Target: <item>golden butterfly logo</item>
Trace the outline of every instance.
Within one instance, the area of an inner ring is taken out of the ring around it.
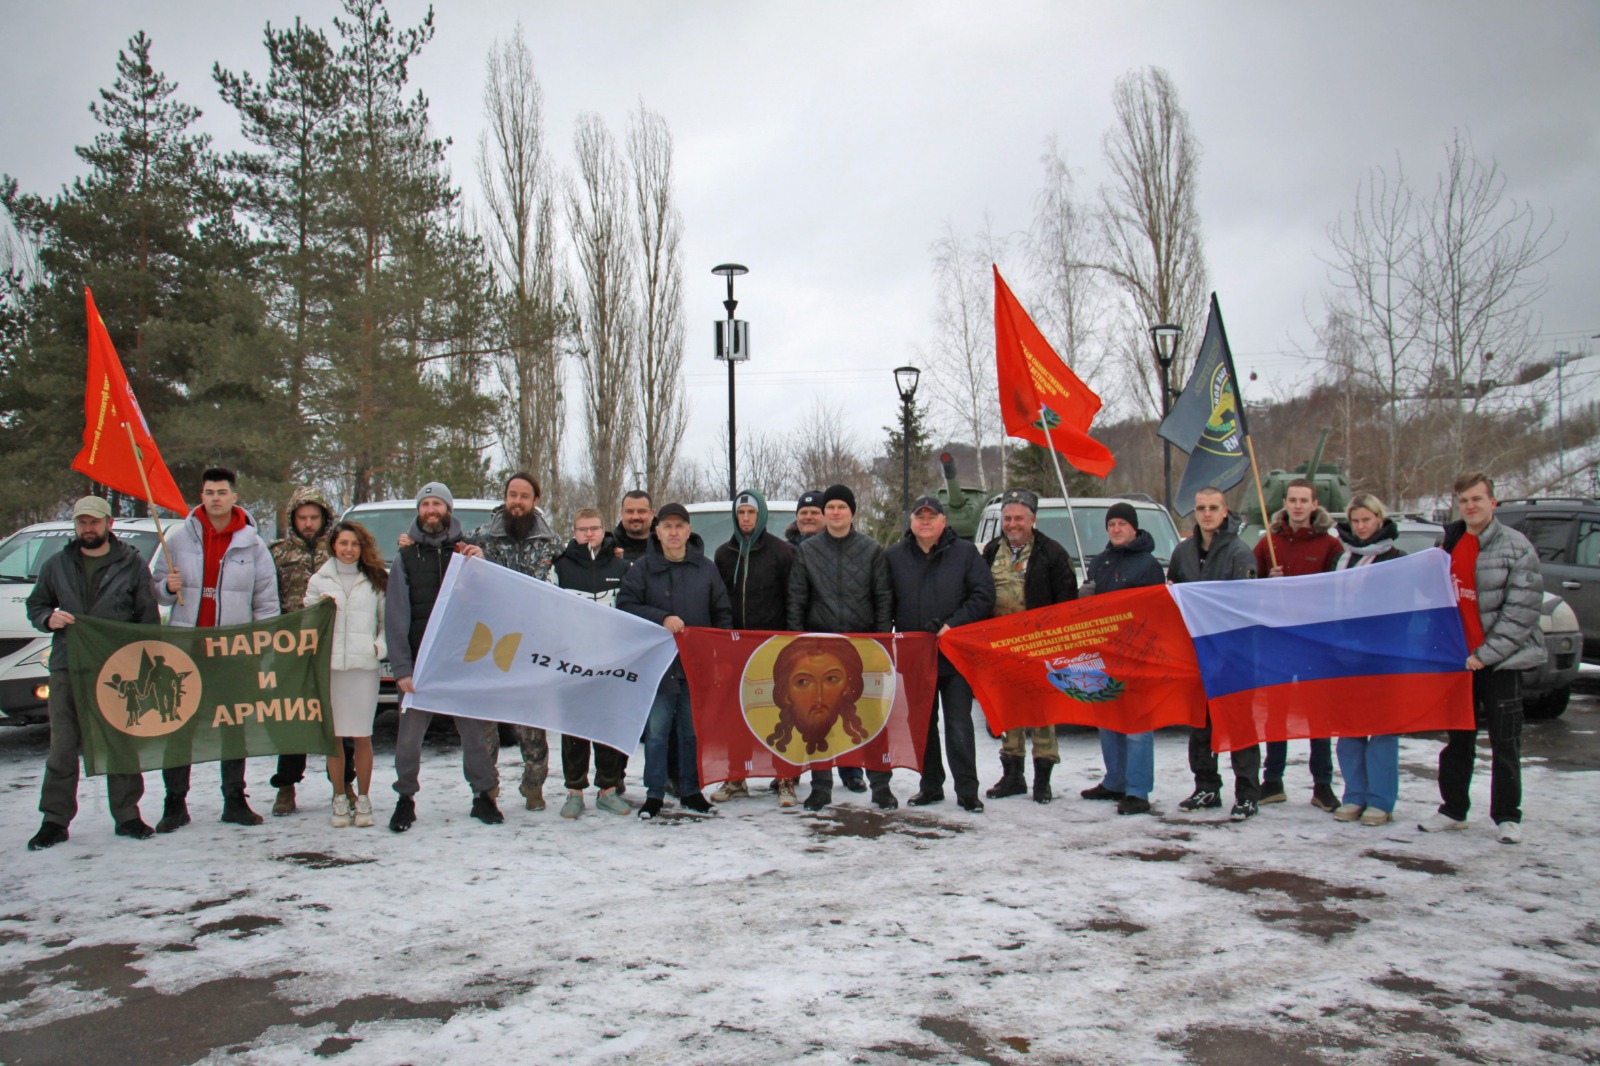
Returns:
[[[522,636],[520,632],[507,634],[496,641],[491,630],[483,622],[476,622],[463,659],[467,663],[476,662],[492,652],[493,661],[502,672],[508,672],[519,647]]]

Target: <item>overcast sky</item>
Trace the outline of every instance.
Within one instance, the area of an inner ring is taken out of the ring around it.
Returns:
[[[1416,183],[1429,187],[1454,129],[1468,130],[1480,154],[1498,160],[1512,196],[1556,217],[1549,292],[1540,306],[1545,351],[1586,344],[1600,329],[1595,260],[1600,251],[1600,3],[940,3],[448,2],[436,8],[437,35],[412,70],[440,133],[451,137],[454,180],[472,192],[485,53],[521,19],[546,95],[546,123],[557,159],[568,162],[575,116],[598,111],[618,133],[639,100],[667,117],[676,141],[677,198],[685,220],[687,378],[692,414],[686,454],[709,459],[727,414],[725,370],[711,358],[711,320],[721,317],[722,282],[709,268],[731,259],[751,268],[736,284],[740,316],[751,323],[753,361],[739,368],[740,427],[778,428],[820,395],[842,402],[864,440],[898,415],[891,370],[929,342],[934,295],[928,247],[944,229],[1018,231],[1029,225],[1045,139],[1054,135],[1087,192],[1104,179],[1100,144],[1115,79],[1140,65],[1170,71],[1203,149],[1198,198],[1209,266],[1241,373],[1254,369],[1279,392],[1309,379],[1310,321],[1320,317],[1327,225],[1348,208],[1364,174],[1401,156]],[[86,106],[113,77],[116,52],[140,28],[154,37],[154,57],[223,148],[238,145],[233,113],[215,96],[210,64],[263,74],[262,26],[303,19],[327,27],[338,5],[329,1],[7,3],[0,120],[0,168],[31,190],[50,193],[82,170],[73,150],[97,132]],[[398,24],[417,22],[426,4],[392,0]],[[1569,391],[1593,386],[1584,373],[1569,377]]]

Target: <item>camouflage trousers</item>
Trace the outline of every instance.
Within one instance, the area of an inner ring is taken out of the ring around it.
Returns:
[[[1032,740],[1032,758],[1037,759],[1044,759],[1054,763],[1060,763],[1058,740],[1054,726],[1027,728],[1020,727],[1008,730],[1004,733],[1000,754],[1004,757],[1014,757],[1021,758],[1025,756],[1025,735]]]
[[[516,728],[523,764],[522,785],[525,791],[537,793],[541,790],[548,776],[549,758],[549,747],[546,729],[519,725]]]

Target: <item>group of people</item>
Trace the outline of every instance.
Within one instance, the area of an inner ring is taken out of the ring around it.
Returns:
[[[1194,499],[1195,528],[1163,570],[1134,507],[1118,502],[1106,514],[1106,547],[1087,562],[1082,586],[1067,550],[1037,527],[1038,495],[1017,487],[1001,497],[1001,534],[980,551],[952,530],[937,496],[916,499],[903,538],[886,549],[855,528],[856,499],[845,484],[805,493],[784,537],[768,532],[767,504],[759,490],[742,490],[733,502],[734,531],[709,557],[684,505],[655,506],[643,490],[625,494],[616,528],[608,532],[597,508],[578,510],[565,546],[540,508],[541,485],[525,471],[507,478],[502,502],[479,530],[463,532],[448,487],[431,481],[416,494],[416,517],[388,568],[369,530],[341,520],[315,489],[300,488],[289,501],[287,536],[268,546],[237,499],[236,474],[219,466],[202,474],[201,502],[173,534],[152,568],[114,535],[108,502],[86,496],[73,507],[74,538],[43,570],[26,606],[35,626],[54,635],[50,664],[50,749],[39,803],[44,820],[29,849],[65,842],[76,807],[80,737],[68,670],[65,630],[79,615],[143,623],[158,622],[160,604],[173,605],[169,625],[208,627],[250,622],[329,599],[335,603],[330,702],[338,751],[327,759],[332,825],[371,827],[372,733],[381,664],[386,658],[401,693],[413,692],[412,670],[453,554],[476,555],[679,632],[689,626],[830,633],[930,632],[1116,590],[1176,582],[1272,578],[1378,563],[1401,554],[1381,501],[1358,496],[1336,530],[1307,480],[1292,482],[1267,534],[1252,552],[1219,489],[1203,488]],[[1520,670],[1542,661],[1538,557],[1521,535],[1495,521],[1493,481],[1477,472],[1458,479],[1454,494],[1461,518],[1445,530],[1467,635],[1477,726],[1488,729],[1493,748],[1491,814],[1503,842],[1520,840]],[[686,811],[702,814],[751,792],[745,780],[724,781],[708,800],[701,790],[689,687],[676,659],[660,681],[643,733],[645,798],[638,808],[624,798],[627,752],[563,735],[564,818],[582,816],[592,760],[598,810],[655,819],[673,791]],[[945,801],[947,780],[963,810],[981,812],[971,685],[942,654],[914,807]],[[1380,826],[1391,819],[1398,791],[1398,736],[1338,738],[1343,797],[1333,795],[1331,740],[1311,740],[1312,802],[1341,820]],[[1082,797],[1115,802],[1118,814],[1149,814],[1155,773],[1153,735],[1099,731],[1105,776]],[[1054,726],[1047,724],[1003,735],[1000,780],[983,795],[993,800],[1031,793],[1041,803],[1052,802],[1051,774],[1061,757]],[[163,815],[152,829],[140,816],[143,776],[108,774],[107,789],[117,835],[142,839],[188,825],[189,766],[165,769]],[[498,723],[455,717],[474,819],[499,824]],[[1287,744],[1252,747],[1232,752],[1235,820],[1251,818],[1263,803],[1283,802]],[[1419,827],[1430,832],[1466,828],[1476,729],[1452,732],[1440,758],[1441,807]],[[406,832],[416,823],[422,744],[433,714],[402,711],[397,734],[392,832]],[[1186,812],[1222,807],[1222,785],[1208,721],[1188,742],[1195,790],[1177,806]],[[525,806],[543,810],[550,750],[545,729],[517,725]],[[222,821],[244,826],[264,821],[248,804],[243,758],[221,762]],[[899,807],[888,771],[838,767],[839,782],[886,811]],[[272,778],[274,815],[293,814],[307,767],[305,755],[282,755]],[[804,807],[816,812],[833,802],[834,770],[812,770]],[[799,803],[797,778],[772,783],[780,807]]]

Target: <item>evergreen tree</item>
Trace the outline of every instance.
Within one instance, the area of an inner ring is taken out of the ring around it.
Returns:
[[[1037,444],[1026,443],[1011,450],[1006,460],[1005,473],[1007,487],[1019,486],[1028,488],[1042,497],[1059,497],[1061,491],[1055,468],[1048,451]],[[1107,494],[1105,481],[1079,471],[1063,460],[1060,469],[1072,496],[1103,496]]]
[[[909,422],[910,432],[906,434],[900,421],[883,428],[885,435],[884,450],[875,465],[875,476],[882,487],[875,495],[877,503],[867,510],[865,531],[883,544],[892,544],[902,536],[907,528],[902,499],[904,472],[905,444],[909,443],[910,494],[908,502],[928,492],[929,481],[940,476],[929,427],[927,403],[913,401]]]

